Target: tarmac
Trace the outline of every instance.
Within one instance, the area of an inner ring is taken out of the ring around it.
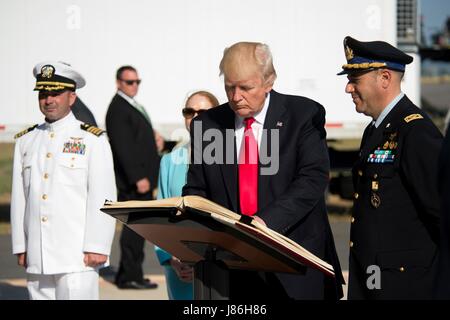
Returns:
[[[151,278],[152,282],[156,282],[158,284],[158,288],[145,290],[132,290],[128,289],[124,290],[119,289],[112,283],[113,277],[100,277],[99,285],[100,291],[100,300],[168,300],[165,278],[163,274],[152,274],[146,276]],[[18,278],[16,279],[0,279],[0,300],[28,300],[28,293],[26,287],[26,278]]]
[[[120,228],[118,228],[114,240],[110,259],[111,263],[111,267],[102,270],[99,284],[100,290],[100,300],[168,300],[166,284],[163,268],[159,265],[151,243],[146,243],[145,250],[146,256],[143,264],[143,268],[145,276],[158,284],[156,289],[137,290],[129,289],[119,289],[114,285],[113,281],[120,257],[119,241],[120,233]],[[28,295],[26,287],[26,275],[24,269],[17,266],[15,257],[11,253],[11,239],[10,234],[6,233],[0,235],[0,300],[28,300]],[[348,272],[348,264],[349,222],[347,217],[330,218],[331,225],[335,239],[337,249],[345,279],[347,280]],[[344,286],[344,300],[346,297],[346,286]]]

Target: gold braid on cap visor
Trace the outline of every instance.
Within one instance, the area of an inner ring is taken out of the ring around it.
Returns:
[[[374,68],[378,68],[387,66],[387,64],[386,63],[376,62],[371,62],[373,63],[368,63],[350,64],[345,64],[341,67],[344,69],[361,69]]]
[[[66,88],[74,88],[75,86],[74,84],[58,82],[46,81],[37,81],[34,90],[42,90],[44,89],[48,91],[65,89]]]

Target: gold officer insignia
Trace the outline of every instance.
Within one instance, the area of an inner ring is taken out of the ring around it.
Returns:
[[[389,142],[389,149],[392,150],[397,148],[398,143],[394,141],[390,141],[392,142]]]
[[[55,68],[53,66],[49,65],[46,65],[41,68],[41,74],[42,78],[52,78],[53,74],[54,74]]]
[[[36,125],[35,125],[24,130],[18,133],[14,136],[14,139],[16,139],[22,136],[35,129],[38,125],[37,123]]]
[[[420,114],[412,114],[404,118],[404,121],[407,123],[411,122],[411,121],[419,119],[423,119],[423,116]]]
[[[80,127],[81,129],[91,133],[97,136],[98,136],[102,135],[105,131],[97,127],[91,125],[85,124],[81,124]]]

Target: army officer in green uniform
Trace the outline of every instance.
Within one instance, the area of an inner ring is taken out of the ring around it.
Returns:
[[[440,216],[439,200],[437,188],[437,167],[442,135],[425,113],[411,102],[401,90],[401,83],[405,70],[405,66],[413,61],[412,57],[383,41],[362,42],[347,36],[344,40],[344,46],[347,63],[342,66],[343,70],[338,74],[346,74],[348,79],[345,91],[350,94],[356,107],[356,111],[372,118],[363,135],[358,159],[353,168],[353,178],[355,190],[353,215],[351,221],[349,276],[348,299],[431,299],[433,282],[436,275]]]

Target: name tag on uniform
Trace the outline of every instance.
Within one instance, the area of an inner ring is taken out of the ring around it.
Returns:
[[[75,138],[71,137],[69,141],[64,143],[63,152],[64,153],[70,153],[84,155],[86,150],[86,146],[83,142],[83,138]]]

